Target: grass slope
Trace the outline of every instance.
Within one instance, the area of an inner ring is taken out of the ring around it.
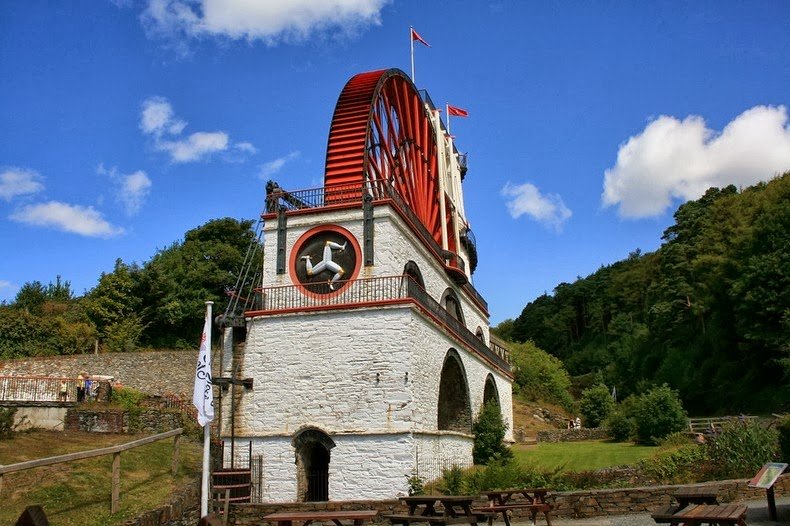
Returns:
[[[553,470],[558,468],[564,471],[571,471],[576,472],[637,463],[640,460],[651,457],[658,453],[659,448],[655,447],[636,445],[632,443],[619,443],[604,441],[582,441],[578,442],[550,443],[542,443],[530,446],[517,444],[512,447],[515,458],[520,462],[541,468]]]
[[[43,507],[51,523],[61,526],[80,526],[119,525],[145,511],[159,507],[168,501],[170,494],[195,478],[201,466],[201,445],[182,436],[180,445],[179,470],[175,478],[170,475],[174,439],[167,439],[121,453],[121,472],[120,513],[110,515],[112,455],[60,464],[13,473],[3,477],[0,512],[0,524],[13,524],[27,505],[37,504]],[[24,461],[101,448],[133,441],[144,435],[106,435],[93,433],[35,431],[15,434],[11,440],[0,440],[0,464],[6,465]]]

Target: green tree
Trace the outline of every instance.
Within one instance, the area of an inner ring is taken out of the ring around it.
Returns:
[[[143,298],[141,297],[140,270],[136,265],[127,265],[120,259],[116,259],[113,272],[102,274],[96,287],[90,291],[84,301],[86,311],[88,316],[96,326],[99,338],[103,341],[111,342],[112,350],[119,350],[138,344],[137,340],[132,341],[127,338],[136,334],[139,341],[140,329],[143,323],[140,315],[143,307]],[[119,337],[124,343],[119,347],[118,341]],[[136,330],[130,327],[135,324],[139,325]],[[117,334],[120,328],[125,336]]]
[[[44,303],[47,299],[47,288],[39,281],[27,282],[23,284],[15,297],[13,304],[15,308],[21,309],[36,315],[41,314],[41,310]]]
[[[473,457],[475,464],[487,464],[493,460],[506,460],[512,458],[512,451],[505,445],[504,440],[508,426],[502,417],[499,405],[492,400],[483,405],[471,429],[475,436],[473,450]]]
[[[207,299],[215,302],[214,310],[219,313],[223,311],[227,303],[225,291],[235,285],[254,235],[252,221],[224,218],[211,221],[186,233],[183,242],[178,242],[159,252],[144,266],[142,273],[145,303],[149,306],[147,320],[151,323],[146,331],[147,340],[154,345],[174,347],[193,347],[200,332]]]
[[[634,418],[636,435],[639,442],[647,444],[655,444],[662,439],[672,433],[683,430],[687,424],[687,417],[678,394],[667,385],[652,389],[636,398],[631,410]]]
[[[528,401],[544,401],[557,404],[568,410],[573,410],[574,401],[570,393],[571,383],[569,376],[563,365],[562,361],[540,349],[533,342],[529,341],[524,343],[513,344],[511,348],[511,359],[514,371],[514,389],[517,395]]]
[[[579,404],[583,422],[585,426],[595,428],[600,426],[612,412],[615,408],[615,402],[608,389],[604,384],[598,384],[583,391],[581,397]]]

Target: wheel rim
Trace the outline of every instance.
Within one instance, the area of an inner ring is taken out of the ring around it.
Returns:
[[[363,183],[375,198],[387,196],[383,186],[388,185],[396,191],[438,243],[441,239],[441,222],[439,204],[437,143],[430,120],[418,91],[406,74],[396,68],[358,74],[349,80],[338,99],[329,133],[325,175],[325,187]]]

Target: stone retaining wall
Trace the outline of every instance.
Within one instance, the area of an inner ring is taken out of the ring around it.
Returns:
[[[196,481],[171,495],[170,503],[157,509],[146,512],[135,518],[123,522],[124,526],[194,526],[200,518],[200,481]]]
[[[670,504],[672,496],[681,485],[666,485],[634,488],[557,492],[553,493],[554,510],[551,515],[572,518],[579,518],[636,513],[649,513],[660,507]],[[383,515],[394,513],[403,513],[407,511],[401,502],[394,500],[382,501],[344,501],[317,503],[238,504],[231,507],[230,523],[235,526],[257,526],[263,523],[262,517],[267,514],[282,511],[304,511],[376,509]],[[718,487],[719,502],[734,502],[765,498],[765,490],[748,488],[747,484],[749,479],[739,479],[696,484],[695,486],[713,486]],[[790,474],[784,474],[773,487],[777,496],[790,495]],[[518,518],[526,518],[526,512],[522,510],[514,510],[514,516]],[[376,522],[383,523],[388,522],[379,516]],[[486,505],[486,501],[481,500],[477,505]]]
[[[562,429],[537,431],[537,441],[553,443],[560,442],[576,441],[595,440],[600,440],[608,438],[606,430],[602,428],[583,428],[579,429]]]
[[[90,374],[114,376],[115,381],[146,393],[161,395],[171,392],[191,400],[197,356],[197,350],[121,353],[85,354],[66,356],[38,357],[12,360],[0,360],[0,375],[70,377],[74,377],[83,372]],[[213,363],[217,364],[219,356],[215,356]]]
[[[164,432],[182,427],[181,414],[172,411],[144,410],[139,414],[133,417],[124,411],[116,410],[95,410],[80,408],[72,408],[67,411],[65,419],[65,430],[105,433],[130,433],[128,432],[154,434]]]

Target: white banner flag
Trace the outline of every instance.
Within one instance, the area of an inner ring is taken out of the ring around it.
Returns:
[[[211,349],[210,345],[211,333],[211,315],[209,310],[207,312],[200,345],[200,349],[197,363],[193,396],[193,405],[197,408],[198,416],[198,421],[200,426],[204,426],[214,418],[214,412],[211,371]]]

